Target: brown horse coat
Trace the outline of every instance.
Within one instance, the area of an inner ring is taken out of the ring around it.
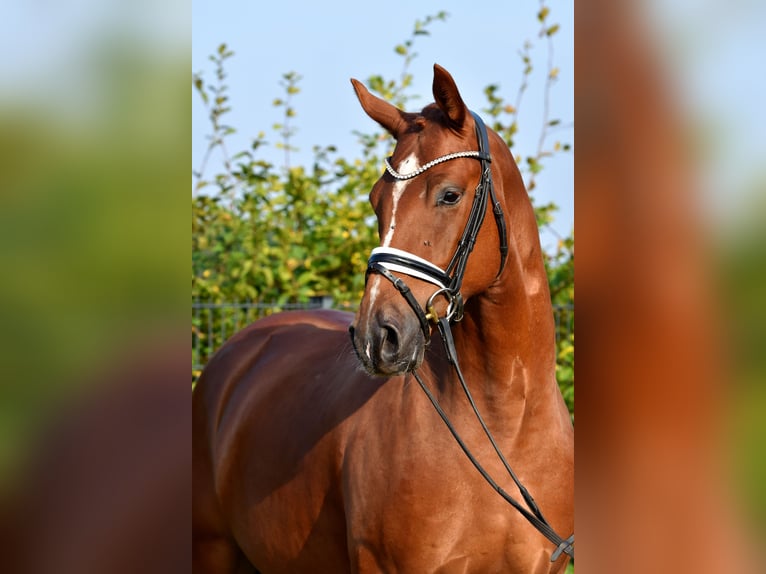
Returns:
[[[518,495],[475,420],[435,334],[429,346],[413,312],[393,286],[378,275],[371,275],[357,317],[334,311],[284,313],[257,322],[231,338],[210,362],[198,382],[193,399],[194,496],[193,501],[194,572],[252,572],[252,564],[264,574],[313,572],[504,572],[535,573],[562,572],[568,559],[549,560],[554,547],[486,484],[458,447],[409,372],[417,368],[477,458],[510,494]],[[503,140],[490,132],[494,184],[506,215],[510,247],[507,265],[498,278],[498,232],[488,216],[468,264],[462,291],[466,299],[465,318],[453,328],[459,362],[482,414],[508,460],[555,530],[566,537],[573,531],[573,428],[555,379],[554,325],[534,214],[518,170]],[[383,245],[406,250],[445,268],[463,228],[480,171],[476,158],[449,160],[404,183],[384,174],[370,193]],[[356,81],[354,85],[364,110],[398,139],[391,165],[405,174],[446,153],[477,149],[473,121],[447,71],[434,66],[434,103],[418,114],[408,114],[375,97]],[[423,306],[435,286],[407,277],[416,298]],[[443,200],[448,192],[460,196],[456,203]]]

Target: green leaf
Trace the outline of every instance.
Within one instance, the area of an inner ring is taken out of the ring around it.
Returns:
[[[526,159],[529,169],[531,173],[535,174],[539,173],[542,169],[542,165],[538,161],[536,158],[530,156]]]

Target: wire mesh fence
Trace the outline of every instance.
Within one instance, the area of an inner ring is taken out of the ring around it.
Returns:
[[[263,317],[284,311],[329,308],[338,308],[330,297],[315,297],[304,303],[244,302],[225,302],[213,303],[196,300],[192,301],[192,378],[196,379],[207,362],[227,339],[251,323]],[[574,318],[574,309],[572,305],[557,305],[553,308],[557,339],[570,336],[573,332]]]

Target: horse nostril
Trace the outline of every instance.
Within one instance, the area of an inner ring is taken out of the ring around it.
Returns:
[[[387,358],[391,358],[395,357],[399,349],[399,334],[396,328],[391,325],[384,325],[382,328],[382,355]]]

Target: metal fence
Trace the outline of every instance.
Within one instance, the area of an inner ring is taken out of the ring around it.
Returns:
[[[316,297],[305,303],[223,302],[217,303],[192,301],[192,375],[195,380],[208,360],[227,339],[253,321],[272,314],[284,311],[329,308],[338,308],[330,297]],[[556,338],[569,337],[573,331],[574,310],[572,305],[556,305],[553,310],[556,327]],[[354,308],[344,309],[354,311]]]

